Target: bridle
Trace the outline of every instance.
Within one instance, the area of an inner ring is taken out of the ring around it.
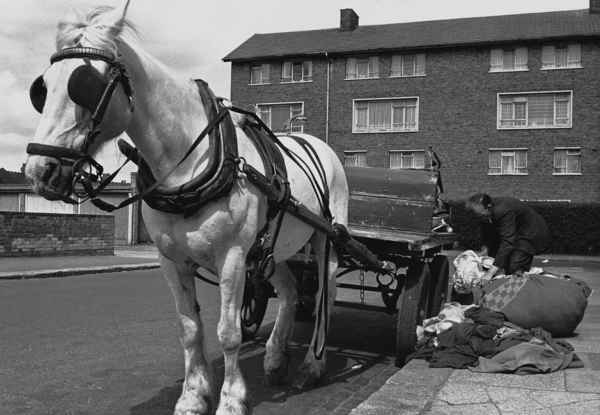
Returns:
[[[133,92],[130,80],[125,67],[112,53],[100,49],[87,47],[71,47],[59,51],[53,54],[50,59],[51,64],[67,59],[99,60],[106,62],[109,66],[107,73],[103,75],[89,63],[77,67],[70,76],[68,83],[68,94],[72,101],[91,112],[91,126],[85,137],[81,150],[72,149],[64,147],[35,143],[29,143],[26,150],[29,155],[47,156],[57,159],[62,167],[72,168],[73,176],[71,187],[72,193],[87,200],[96,196],[109,183],[102,180],[103,168],[88,152],[93,141],[101,132],[101,125],[115,89],[120,83],[129,101],[130,111],[134,108]],[[41,74],[32,84],[30,88],[30,97],[32,104],[37,111],[42,113],[48,91]],[[61,199],[68,203],[78,204],[84,202],[75,200],[68,196]],[[128,160],[117,170],[109,176],[111,181]]]

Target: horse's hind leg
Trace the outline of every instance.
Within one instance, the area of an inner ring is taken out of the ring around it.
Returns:
[[[295,317],[295,308],[297,295],[296,290],[296,284],[293,276],[286,263],[281,263],[276,265],[275,273],[269,280],[276,290],[278,295],[279,305],[277,317],[272,331],[266,345],[266,351],[264,360],[265,382],[268,385],[278,385],[283,383],[287,374],[289,359],[287,347],[290,336],[292,335]]]
[[[315,324],[310,345],[304,360],[294,381],[293,386],[298,389],[305,389],[316,385],[324,375],[326,367],[326,354],[325,350],[326,338],[326,333],[325,329],[329,324],[332,309],[336,294],[336,286],[335,276],[338,264],[337,255],[332,246],[329,250],[329,256],[326,271],[325,266],[325,249],[328,242],[326,236],[319,232],[315,232],[311,239],[311,243],[315,251],[318,268],[319,289],[316,295],[316,313]],[[326,278],[327,286],[327,298],[324,304],[322,304],[321,298],[324,287],[323,280],[323,274],[327,272]],[[324,315],[324,319],[318,324],[323,305],[324,306],[328,307]],[[315,350],[319,351],[322,347],[322,356],[315,356]]]
[[[212,412],[212,395],[209,368],[204,353],[204,341],[203,328],[199,313],[199,307],[196,298],[194,269],[190,266],[177,264],[161,256],[161,264],[165,277],[174,297],[177,311],[182,329],[181,342],[184,350],[185,370],[185,376],[181,395],[176,404],[174,415],[203,415]]]
[[[218,338],[222,348],[224,357],[224,379],[221,391],[219,404],[216,415],[245,415],[249,413],[247,389],[239,365],[239,350],[242,342],[241,319],[241,307],[245,282],[245,276],[246,268],[245,264],[246,254],[245,250],[235,245],[217,259],[220,280],[221,306],[220,318],[217,329]]]

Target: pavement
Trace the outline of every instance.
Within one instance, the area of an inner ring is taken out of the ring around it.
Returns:
[[[575,336],[567,339],[584,363],[585,367],[538,375],[486,374],[464,370],[429,368],[428,363],[422,360],[413,360],[399,370],[390,364],[382,368],[379,378],[372,388],[364,388],[359,396],[348,390],[347,403],[329,413],[359,415],[402,414],[423,414],[434,415],[457,414],[530,414],[547,415],[568,414],[600,414],[600,297],[592,295],[583,321],[579,326]],[[158,268],[157,251],[152,246],[119,247],[113,256],[83,256],[0,258],[0,279],[32,279],[137,270]],[[600,288],[600,258],[551,255],[539,259],[541,266],[560,274],[569,274],[585,280],[597,293]],[[368,383],[374,379],[360,379]],[[365,394],[365,389],[370,389],[369,394]]]

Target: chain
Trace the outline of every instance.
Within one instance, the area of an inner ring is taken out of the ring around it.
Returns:
[[[359,272],[360,286],[360,302],[363,306],[365,303],[365,292],[364,288],[365,284],[365,271],[361,269]]]

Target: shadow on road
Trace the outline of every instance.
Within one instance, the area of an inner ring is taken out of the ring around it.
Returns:
[[[244,344],[240,354],[240,364],[248,386],[254,411],[260,413],[311,414],[311,408],[335,407],[351,397],[353,393],[365,386],[375,375],[375,365],[378,372],[392,364],[394,349],[394,331],[395,317],[382,313],[351,310],[336,308],[333,315],[331,331],[329,335],[327,360],[327,376],[317,387],[311,390],[299,392],[290,386],[297,369],[302,362],[307,351],[312,331],[312,323],[296,323],[295,331],[290,347],[291,360],[286,385],[279,387],[268,387],[264,385],[263,361],[267,337],[273,325],[271,324],[261,329],[255,341]],[[180,379],[171,386],[163,388],[152,398],[131,408],[130,415],[162,415],[171,414],[180,393],[182,380]],[[223,359],[219,358],[212,362],[217,389],[223,382]]]

